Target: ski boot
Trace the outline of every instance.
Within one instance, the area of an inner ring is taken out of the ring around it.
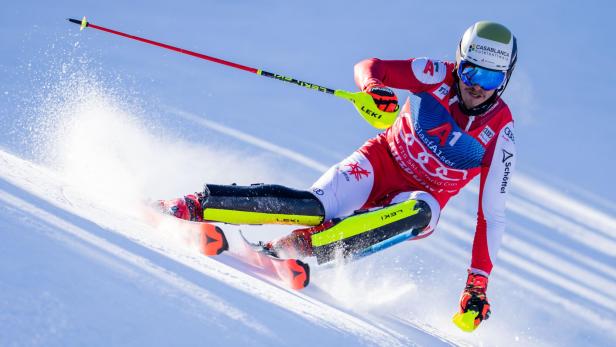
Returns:
[[[320,232],[330,227],[334,223],[328,222],[314,227],[298,229],[294,230],[289,234],[274,240],[262,244],[264,249],[264,250],[275,257],[304,259],[315,255],[313,251],[311,236],[316,233]]]
[[[167,200],[159,200],[154,203],[154,207],[158,209],[163,213],[185,220],[199,222],[203,221],[203,210],[200,202],[201,194],[191,194],[185,196],[182,198],[178,198]]]

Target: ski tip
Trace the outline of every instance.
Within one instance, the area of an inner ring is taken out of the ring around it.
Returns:
[[[309,285],[310,279],[310,269],[308,265],[300,260],[296,259],[288,259],[284,261],[290,272],[289,282],[291,288],[295,290],[300,290],[304,288]]]
[[[209,256],[213,256],[221,254],[223,251],[227,251],[229,248],[227,240],[222,230],[217,226],[207,223],[200,223],[200,239],[201,251],[204,255]]]

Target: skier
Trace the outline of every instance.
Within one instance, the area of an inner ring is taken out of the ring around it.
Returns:
[[[476,176],[480,175],[480,184],[477,223],[466,284],[460,300],[459,314],[472,310],[478,313],[467,330],[473,329],[490,316],[490,305],[486,296],[488,277],[505,228],[505,200],[516,157],[513,121],[509,108],[501,98],[516,64],[517,54],[516,39],[506,27],[498,23],[482,21],[474,24],[464,32],[457,49],[455,63],[423,58],[395,60],[366,59],[355,65],[355,81],[359,88],[370,95],[380,110],[391,112],[399,110],[398,99],[392,88],[405,89],[412,92],[392,127],[365,143],[361,148],[323,174],[308,190],[297,190],[277,185],[258,185],[246,186],[206,184],[202,192],[175,199],[158,201],[158,206],[165,212],[186,220],[222,222],[236,224],[293,224],[309,226],[263,245],[270,253],[285,257],[301,257],[316,256],[321,261],[331,260],[334,249],[342,248],[345,254],[351,254],[410,230],[417,240],[434,232],[441,212],[448,200]]]

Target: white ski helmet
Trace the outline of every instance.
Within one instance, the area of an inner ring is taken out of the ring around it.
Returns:
[[[502,84],[497,89],[493,96],[480,105],[469,109],[460,102],[460,106],[463,112],[468,115],[477,115],[485,112],[494,105],[505,89],[508,83],[515,66],[517,59],[517,46],[516,39],[509,29],[498,23],[486,21],[480,21],[475,23],[466,30],[459,43],[456,54],[456,67],[459,67],[462,62],[467,62],[486,69],[506,72],[506,76]],[[456,90],[458,94],[458,99],[461,100],[459,93],[459,89],[456,82]],[[456,78],[460,78],[456,72]]]

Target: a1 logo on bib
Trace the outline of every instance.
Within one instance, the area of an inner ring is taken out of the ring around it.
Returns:
[[[416,58],[411,63],[413,72],[416,78],[421,82],[425,84],[434,84],[442,82],[445,78],[447,73],[447,68],[445,63],[441,61],[435,60],[431,60],[427,58]]]

